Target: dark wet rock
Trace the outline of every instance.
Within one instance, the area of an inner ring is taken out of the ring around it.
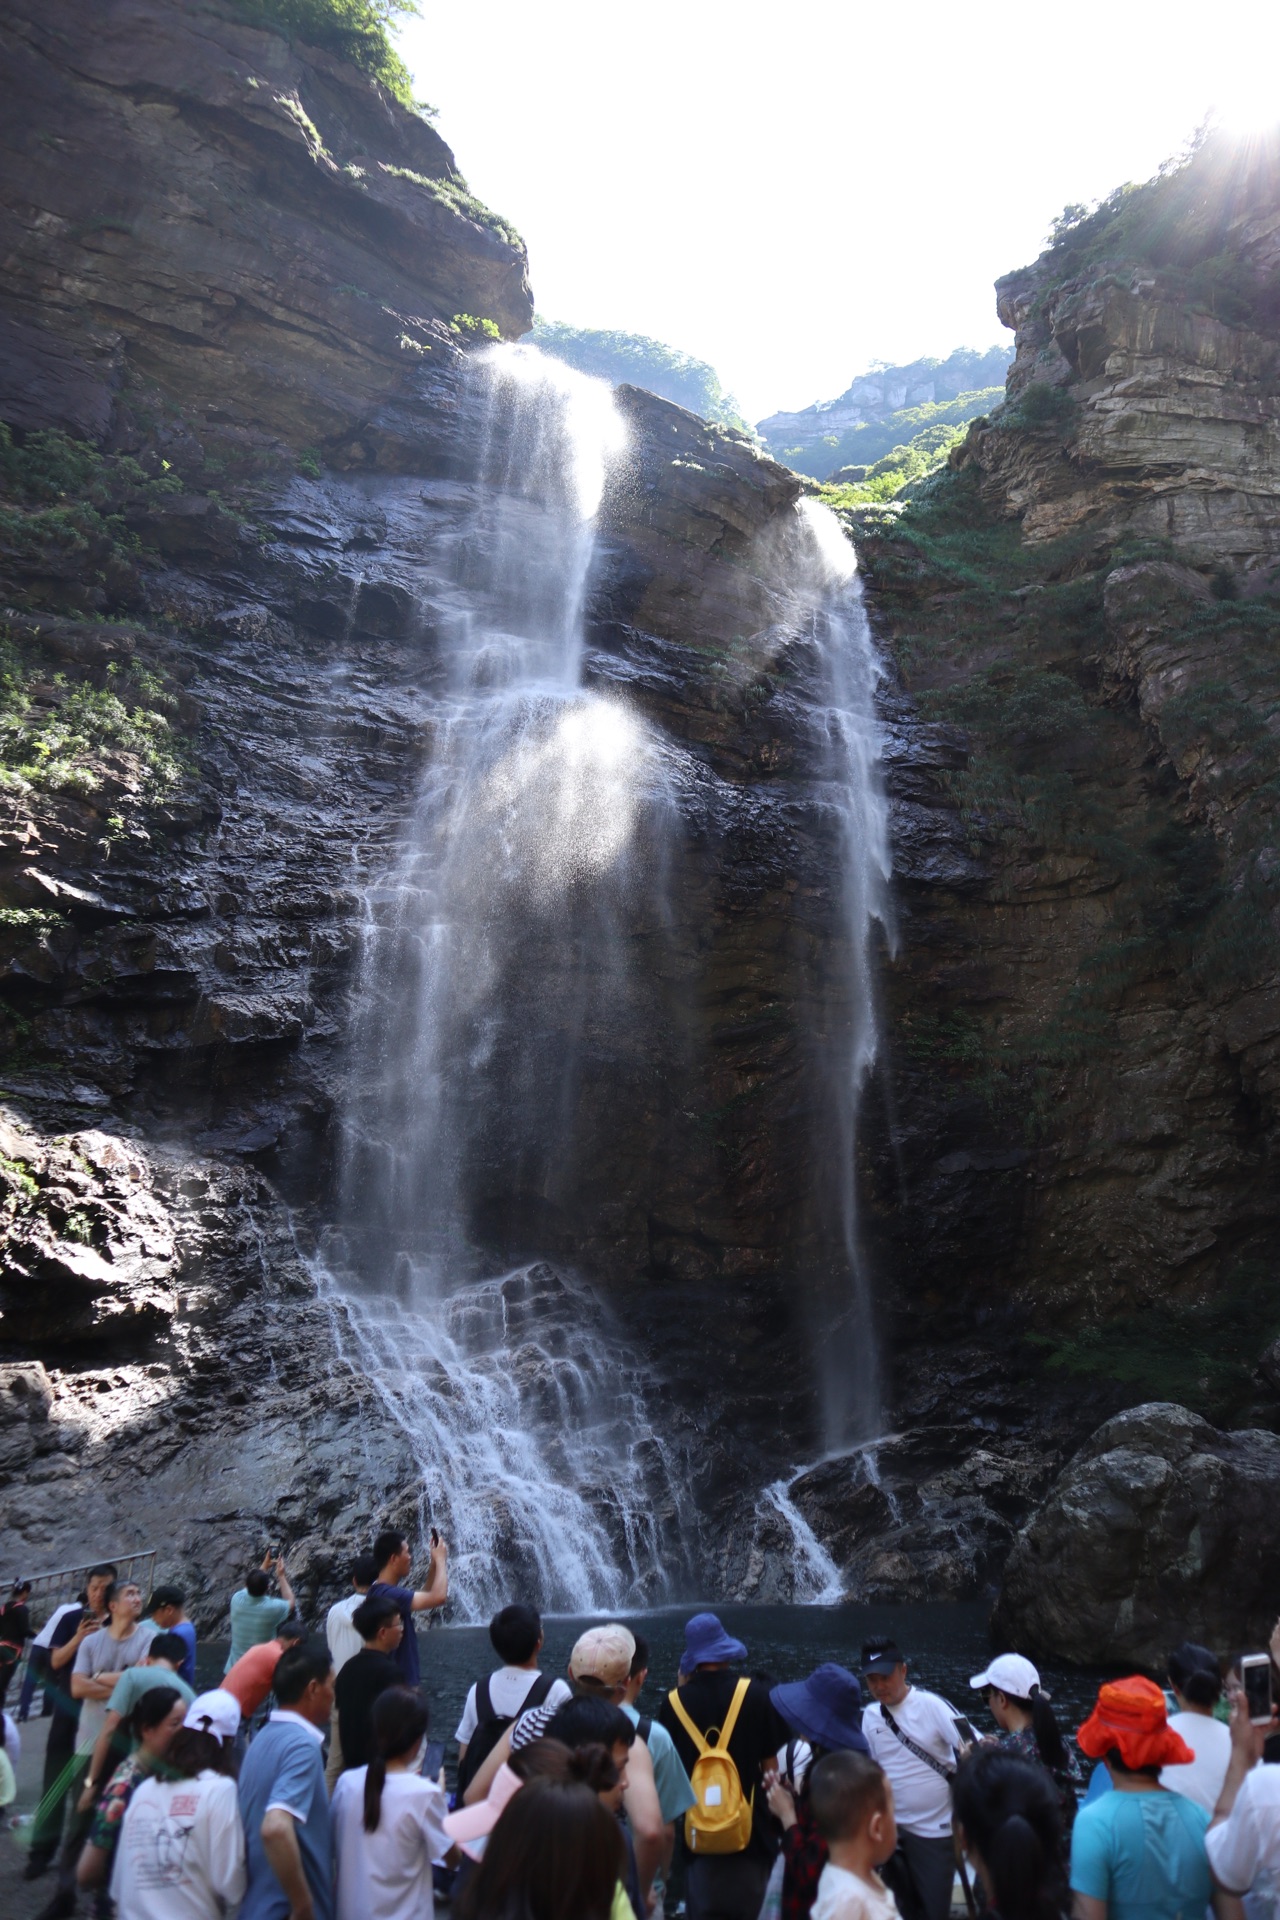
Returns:
[[[1044,1505],[1020,1535],[1006,1566],[994,1618],[995,1632],[1010,1645],[1084,1664],[1123,1663],[1161,1672],[1170,1647],[1187,1638],[1221,1649],[1264,1646],[1274,1621],[1280,1553],[1274,1498],[1280,1479],[1280,1436],[1258,1431],[1219,1432],[1180,1406],[1154,1402],[1121,1414],[1099,1429],[1064,1470]]]

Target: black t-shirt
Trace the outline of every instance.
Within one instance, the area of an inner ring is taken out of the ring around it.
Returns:
[[[773,1852],[774,1846],[762,1784],[762,1764],[776,1755],[789,1737],[789,1728],[772,1705],[766,1684],[751,1680],[729,1742],[729,1753],[737,1769],[745,1797],[754,1794],[752,1839],[749,1850]],[[681,1705],[702,1734],[723,1727],[740,1675],[728,1670],[699,1670],[679,1690]],[[666,1695],[656,1718],[670,1733],[682,1763],[691,1775],[698,1752]]]
[[[0,1611],[0,1640],[21,1648],[32,1632],[28,1607],[24,1603],[9,1601]]]
[[[403,1685],[403,1676],[396,1660],[390,1655],[364,1646],[360,1651],[345,1663],[338,1675],[335,1692],[344,1770],[366,1765],[371,1757],[370,1715],[373,1703],[382,1692],[393,1686]]]

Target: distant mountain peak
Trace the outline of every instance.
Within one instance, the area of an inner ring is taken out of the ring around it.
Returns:
[[[872,463],[898,443],[907,442],[921,429],[934,425],[958,425],[991,407],[993,390],[1002,389],[1013,347],[1001,343],[985,350],[960,347],[944,358],[924,357],[898,366],[875,361],[840,395],[796,412],[779,412],[759,422],[757,430],[770,452],[796,469],[819,478],[851,462]]]

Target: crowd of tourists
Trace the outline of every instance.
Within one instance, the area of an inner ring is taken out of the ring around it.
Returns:
[[[42,1920],[77,1912],[149,1920],[429,1920],[445,1902],[463,1920],[649,1920],[681,1911],[697,1920],[944,1920],[959,1901],[974,1920],[1204,1920],[1277,1920],[1280,1873],[1280,1729],[1269,1701],[1206,1648],[1187,1642],[1169,1655],[1166,1690],[1144,1675],[1108,1681],[1074,1736],[1063,1730],[1030,1659],[1003,1653],[969,1681],[995,1727],[980,1734],[960,1707],[915,1682],[907,1654],[885,1636],[863,1643],[858,1673],[828,1662],[796,1681],[751,1672],[747,1648],[709,1612],[688,1619],[678,1671],[663,1677],[656,1713],[642,1711],[651,1658],[644,1636],[619,1622],[592,1626],[575,1641],[563,1676],[542,1670],[542,1620],[530,1604],[504,1606],[489,1626],[497,1668],[475,1677],[454,1734],[455,1756],[430,1741],[414,1618],[448,1599],[447,1547],[433,1532],[424,1581],[414,1585],[409,1541],[393,1529],[353,1564],[351,1593],[328,1609],[323,1636],[307,1632],[282,1558],[271,1553],[230,1599],[231,1645],[218,1686],[195,1692],[196,1638],[180,1588],[160,1585],[148,1596],[108,1564],[90,1570],[83,1594],[33,1631],[27,1591],[19,1584],[0,1613],[0,1707],[24,1651],[28,1668],[15,1713],[3,1711],[0,1805],[10,1802],[22,1724],[42,1689],[50,1716],[41,1801],[29,1832],[28,1878],[52,1881]]]

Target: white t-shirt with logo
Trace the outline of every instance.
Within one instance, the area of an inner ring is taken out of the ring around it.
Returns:
[[[101,1628],[86,1637],[75,1656],[72,1673],[90,1677],[120,1673],[128,1667],[142,1664],[151,1641],[158,1631],[152,1622],[140,1623],[126,1638],[114,1639],[108,1628]],[[92,1749],[103,1726],[108,1705],[107,1700],[82,1700],[77,1738],[77,1750]]]
[[[898,1826],[923,1837],[941,1837],[952,1833],[950,1781],[905,1747],[885,1722],[879,1702],[866,1706],[861,1725],[873,1758],[882,1766],[892,1785]],[[902,1701],[890,1709],[896,1723],[913,1741],[950,1770],[956,1766],[955,1749],[958,1738],[953,1711],[940,1696],[912,1685]]]
[[[415,1773],[388,1772],[383,1790],[378,1828],[370,1834],[363,1826],[363,1806],[367,1766],[341,1773],[335,1787],[331,1815],[337,1881],[336,1920],[433,1920],[432,1862],[443,1861],[452,1844],[442,1825],[449,1804],[441,1787]]]
[[[859,1876],[828,1861],[823,1866],[810,1920],[898,1920],[898,1911],[893,1894],[877,1876],[874,1886]]]
[[[520,1667],[505,1666],[489,1676],[489,1694],[494,1714],[506,1717],[514,1717],[540,1676],[537,1670]],[[473,1684],[468,1692],[462,1716],[454,1737],[460,1745],[469,1744],[478,1727],[477,1700],[477,1685]],[[544,1704],[553,1712],[572,1697],[572,1690],[565,1681],[558,1678],[552,1683]]]
[[[192,1780],[171,1781],[149,1778],[137,1788],[126,1812],[115,1857],[110,1892],[122,1920],[209,1920],[241,1902],[246,1888],[245,1847],[235,1780],[207,1769]]]

